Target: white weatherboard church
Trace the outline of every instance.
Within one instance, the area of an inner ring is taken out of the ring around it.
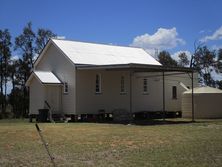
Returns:
[[[30,92],[30,102],[29,115],[37,115],[39,109],[46,108],[45,102],[51,107],[51,114],[75,115],[74,116],[85,114],[95,115],[102,111],[105,113],[111,113],[117,110],[135,113],[143,111],[144,112],[162,111],[164,106],[164,111],[181,111],[181,95],[186,89],[179,85],[181,82],[188,87],[192,87],[190,77],[187,73],[192,71],[187,68],[165,68],[151,56],[141,48],[108,45],[55,39],[50,39],[35,62],[33,71],[26,84],[29,88]],[[197,85],[197,81],[195,77],[194,83]]]

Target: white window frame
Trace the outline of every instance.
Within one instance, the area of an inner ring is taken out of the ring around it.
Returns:
[[[148,94],[148,79],[147,78],[143,78],[142,82],[143,80],[143,94]]]
[[[120,79],[120,93],[121,95],[126,94],[125,80],[125,76],[121,76]]]
[[[177,92],[177,86],[172,86],[172,99],[176,100],[178,98],[177,95],[178,95]],[[174,94],[174,92],[175,93],[175,97]],[[175,92],[173,91],[175,90]],[[174,88],[175,88],[175,89],[174,89]]]
[[[69,90],[68,84],[69,83],[65,82],[63,84],[63,92],[64,94],[68,94],[68,88]]]
[[[95,87],[95,93],[97,94],[101,94],[102,90],[101,92],[101,81],[102,77],[101,79],[101,74],[96,74]],[[98,85],[98,89],[97,91],[97,87]],[[96,80],[98,79],[98,81]],[[97,77],[98,75],[98,78]]]

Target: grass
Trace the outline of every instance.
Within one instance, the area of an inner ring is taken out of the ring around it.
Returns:
[[[222,120],[210,120],[206,121],[202,120],[195,123],[172,124],[160,125],[148,125],[144,126],[140,125],[103,124],[89,123],[39,123],[46,141],[49,143],[50,152],[55,156],[55,162],[57,166],[132,166],[193,166],[197,167],[210,166],[222,166]],[[51,166],[50,161],[38,135],[34,123],[30,123],[26,120],[18,120],[14,121],[8,120],[0,120],[0,166]]]

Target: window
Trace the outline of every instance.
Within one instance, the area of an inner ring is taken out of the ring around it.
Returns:
[[[143,93],[146,93],[144,94],[148,93],[148,85],[147,78],[144,78],[143,81]]]
[[[177,88],[178,87],[174,86],[172,88],[172,97],[173,99],[177,99]]]
[[[123,76],[121,76],[120,87],[120,93],[123,94],[125,93],[125,77]]]
[[[63,87],[63,91],[64,93],[68,93],[68,83],[66,82],[64,82]]]
[[[100,74],[96,74],[96,79],[95,92],[97,93],[101,93],[101,75]]]

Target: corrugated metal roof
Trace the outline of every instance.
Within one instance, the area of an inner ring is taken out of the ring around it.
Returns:
[[[100,44],[81,42],[65,40],[51,39],[74,64],[78,64],[99,65],[105,65],[124,64],[128,64],[133,63],[137,64],[158,65],[162,65],[150,55],[142,49],[140,48],[129,47]]]
[[[219,89],[206,86],[202,87],[200,87],[194,88],[194,94],[197,94],[206,93],[204,94],[209,93],[222,93],[222,90]],[[191,94],[192,93],[192,89],[189,90],[184,92],[184,94]]]
[[[34,73],[43,84],[61,84],[61,82],[52,72],[40,71],[34,71]]]

